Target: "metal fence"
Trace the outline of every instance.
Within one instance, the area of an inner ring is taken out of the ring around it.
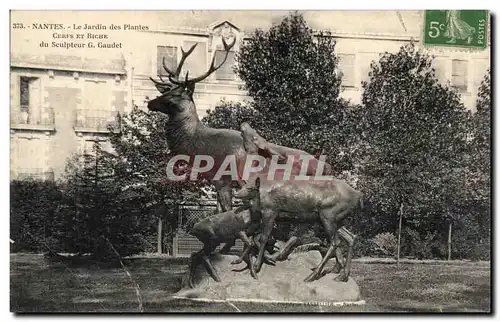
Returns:
[[[53,109],[49,108],[34,108],[30,109],[25,106],[13,106],[12,110],[10,122],[11,126],[22,125],[48,126],[54,126],[54,113]]]
[[[178,228],[173,239],[173,256],[178,257],[187,257],[203,248],[203,244],[195,237],[188,233],[191,228],[199,221],[207,217],[217,213],[216,202],[209,202],[197,205],[183,205],[179,207],[178,214]],[[231,250],[243,250],[243,243],[239,240],[237,240],[235,245]],[[216,249],[218,252],[223,244]],[[235,205],[232,207],[236,207],[240,205]]]
[[[92,129],[98,131],[108,131],[110,125],[114,130],[119,129],[120,125],[120,117],[118,111],[101,110],[97,110],[78,109],[76,112],[75,123],[75,127],[79,128]]]

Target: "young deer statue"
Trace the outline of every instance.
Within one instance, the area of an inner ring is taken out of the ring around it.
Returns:
[[[254,245],[249,237],[259,229],[261,221],[260,203],[260,198],[255,195],[259,194],[260,183],[260,179],[255,180],[255,187],[248,189],[247,193],[243,200],[244,205],[236,209],[210,216],[196,223],[188,233],[198,238],[204,245],[202,250],[192,255],[190,271],[189,286],[193,288],[193,278],[197,262],[202,259],[209,274],[213,277],[215,281],[220,282],[220,277],[210,261],[209,256],[220,244],[239,238],[244,242],[246,248],[250,248]],[[243,260],[248,264],[252,277],[258,279],[254,270],[251,256],[244,256]]]
[[[168,75],[168,81],[163,80],[157,81],[151,78],[161,95],[148,102],[148,110],[168,114],[167,129],[167,143],[173,154],[182,154],[191,156],[191,162],[196,155],[210,155],[216,160],[213,169],[203,174],[205,178],[213,182],[217,191],[217,198],[220,211],[227,211],[232,209],[232,186],[237,180],[229,176],[223,176],[218,180],[212,180],[219,169],[218,165],[228,156],[235,156],[237,165],[240,171],[246,162],[246,152],[243,145],[243,140],[239,131],[228,129],[216,129],[203,125],[199,119],[193,97],[196,83],[205,79],[223,65],[236,40],[229,44],[222,38],[225,54],[221,62],[216,65],[214,57],[207,72],[200,76],[190,79],[187,72],[184,80],[179,78],[184,62],[193,51],[196,45],[185,51],[181,48],[182,56],[175,71],[169,70],[163,58],[163,66]],[[303,151],[284,147],[269,143],[269,148],[275,148],[281,153],[287,155],[309,154]],[[234,243],[234,241],[227,243],[221,252],[227,252]],[[316,170],[311,169],[307,174],[314,175]],[[328,175],[328,169],[323,174]]]
[[[334,256],[334,251],[337,259],[337,266],[341,265],[345,268],[336,280],[347,281],[349,277],[354,240],[354,236],[343,227],[343,222],[347,215],[362,210],[362,194],[351,187],[344,181],[332,178],[312,181],[285,180],[277,181],[263,181],[261,186],[259,176],[268,176],[265,170],[259,174],[256,174],[261,192],[259,196],[262,209],[262,230],[258,256],[255,263],[255,271],[259,271],[261,266],[266,244],[271,234],[276,220],[294,223],[302,223],[306,222],[319,224],[323,227],[327,240],[328,248],[322,252],[323,257],[321,262],[305,280],[312,281],[320,277],[324,266],[330,258]],[[253,142],[260,136],[247,124],[242,124],[241,129],[245,147],[248,153],[253,153],[258,148]],[[340,247],[340,235],[348,242],[348,252],[345,266],[338,262],[343,259]],[[248,183],[235,193],[235,197],[247,197]],[[287,256],[293,249],[289,239],[281,256]],[[266,144],[264,139],[260,138],[264,148]]]

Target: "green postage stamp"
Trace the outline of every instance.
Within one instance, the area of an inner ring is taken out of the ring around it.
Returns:
[[[452,46],[483,49],[487,47],[488,37],[488,10],[425,10],[423,43],[426,45],[437,46]]]

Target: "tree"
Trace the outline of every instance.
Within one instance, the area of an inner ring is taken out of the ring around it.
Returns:
[[[140,205],[143,204],[141,196],[128,196],[124,194],[122,185],[115,172],[116,161],[114,156],[101,148],[98,142],[95,142],[92,152],[87,152],[81,155],[76,155],[69,160],[66,168],[63,189],[65,199],[64,206],[60,211],[60,221],[64,222],[66,227],[65,234],[60,237],[66,241],[67,251],[80,253],[90,253],[102,259],[115,256],[113,248],[121,255],[128,255],[144,251],[144,236],[150,233],[152,225],[144,210]]]
[[[489,258],[489,251],[491,228],[491,130],[491,89],[490,70],[488,70],[481,83],[478,92],[478,96],[476,104],[476,111],[472,117],[471,128],[471,133],[469,142],[469,159],[472,179],[469,190],[471,191],[470,204],[469,221],[474,223],[477,227],[477,243],[484,249],[477,251],[482,254],[476,254],[480,257]]]
[[[215,128],[225,128],[237,130],[239,131],[240,125],[244,122],[252,123],[261,118],[260,114],[254,109],[240,102],[232,102],[223,100],[212,110],[208,110],[206,116],[201,120],[205,124]]]
[[[385,53],[377,63],[372,63],[369,82],[363,82],[364,93],[362,97],[363,109],[359,112],[363,153],[360,160],[361,188],[374,207],[376,221],[384,222],[395,230],[398,223],[404,219],[404,223],[422,234],[433,230],[443,219],[444,215],[458,208],[456,192],[465,185],[463,174],[466,170],[465,160],[468,113],[455,90],[446,85],[441,85],[436,78],[431,57],[411,43],[404,46],[396,53]]]
[[[475,199],[482,202],[488,212],[490,204],[491,172],[491,110],[491,90],[490,71],[488,70],[479,88],[476,106],[476,112],[472,119],[472,130],[470,143],[472,160],[473,171],[477,178],[475,190],[477,194]]]
[[[448,260],[453,256],[471,258],[480,257],[484,258],[489,256],[490,218],[491,214],[490,209],[490,133],[491,129],[490,122],[490,80],[488,71],[479,88],[475,114],[468,116],[467,140],[465,153],[461,154],[461,166],[441,172],[440,179],[446,182],[438,191],[446,199],[447,209],[446,219],[448,226]],[[452,239],[452,231],[459,232],[454,234]]]
[[[236,55],[237,63],[235,70],[239,76],[245,83],[245,88],[253,101],[246,104],[233,104],[225,102],[205,117],[203,121],[212,126],[239,127],[238,122],[244,120],[249,122],[260,134],[271,142],[304,150],[312,154],[316,150],[322,151],[327,155],[329,163],[333,163],[335,168],[340,171],[346,167],[346,160],[338,156],[348,150],[349,140],[353,137],[347,132],[350,128],[347,124],[348,102],[339,97],[341,86],[341,74],[337,68],[338,60],[335,50],[336,43],[329,33],[323,32],[316,34],[307,24],[302,15],[293,12],[268,31],[257,29],[248,40],[244,42]]]

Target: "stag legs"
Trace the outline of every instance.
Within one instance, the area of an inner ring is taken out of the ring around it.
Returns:
[[[340,236],[346,240],[348,245],[348,249],[347,258],[345,264],[344,269],[341,274],[334,279],[334,280],[338,281],[347,282],[350,275],[351,264],[352,262],[353,249],[354,243],[356,236],[353,234],[348,230],[344,228],[339,230],[339,232]]]

